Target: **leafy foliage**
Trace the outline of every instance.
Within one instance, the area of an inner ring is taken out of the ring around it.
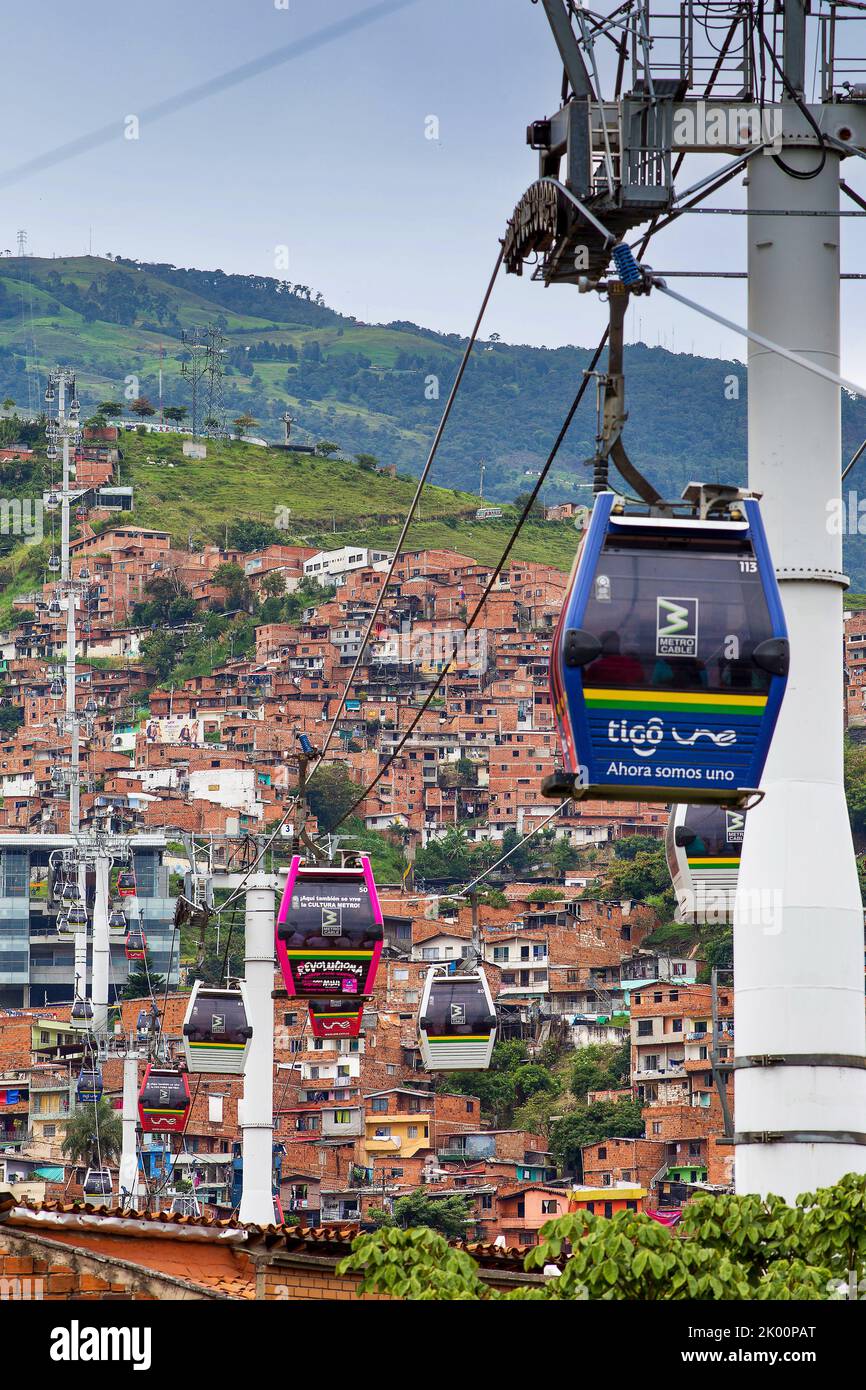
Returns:
[[[851,1173],[834,1186],[800,1196],[793,1207],[774,1196],[702,1196],[686,1207],[678,1230],[671,1230],[644,1214],[626,1211],[607,1219],[581,1210],[548,1222],[541,1228],[539,1244],[526,1255],[526,1271],[537,1274],[554,1264],[561,1271],[534,1285],[502,1292],[485,1283],[475,1260],[430,1230],[389,1228],[355,1238],[351,1254],[338,1266],[338,1273],[360,1274],[359,1292],[383,1293],[399,1299],[441,1301],[555,1300],[560,1301],[812,1301],[840,1299],[863,1291],[866,1268],[866,1175]]]
[[[563,1169],[582,1175],[582,1147],[611,1138],[643,1137],[644,1129],[640,1102],[623,1099],[615,1102],[598,1101],[569,1113],[552,1126],[550,1137],[551,1150]]]
[[[65,1156],[74,1162],[90,1163],[95,1157],[97,1162],[100,1156],[103,1163],[114,1161],[119,1158],[122,1148],[122,1118],[104,1097],[94,1104],[90,1102],[79,1104],[67,1120],[65,1136],[61,1147]]]
[[[422,1187],[395,1201],[393,1214],[396,1224],[404,1229],[423,1227],[428,1227],[451,1239],[460,1239],[464,1237],[471,1204],[469,1199],[458,1195],[436,1198],[429,1195]]]
[[[311,811],[317,818],[320,829],[325,832],[331,831],[350,809],[364,788],[352,782],[344,763],[319,763],[308,784],[307,801]]]
[[[529,1058],[525,1043],[518,1039],[495,1043],[490,1069],[485,1072],[462,1072],[448,1073],[438,1078],[437,1088],[445,1092],[479,1096],[484,1117],[500,1128],[511,1127],[515,1110],[532,1096],[546,1092],[555,1093],[558,1089],[558,1083],[543,1060],[535,1061]]]
[[[577,1049],[570,1083],[571,1089],[578,1100],[585,1101],[589,1091],[619,1088],[628,1083],[630,1068],[630,1046],[627,1040],[622,1045],[612,1044],[591,1044]]]

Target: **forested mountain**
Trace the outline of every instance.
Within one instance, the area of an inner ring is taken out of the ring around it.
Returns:
[[[265,438],[280,439],[284,410],[294,417],[293,438],[302,443],[331,439],[347,454],[369,453],[409,474],[420,470],[466,340],[403,322],[367,325],[330,309],[314,287],[276,279],[104,258],[0,259],[0,394],[12,397],[21,408],[40,410],[45,368],[60,360],[76,364],[85,406],[135,390],[156,404],[162,368],[164,405],[189,405],[189,384],[182,378],[183,332],[215,324],[225,336],[223,403],[227,419],[249,411]],[[477,490],[483,460],[485,498],[505,502],[532,485],[590,358],[587,350],[574,347],[548,349],[486,341],[474,353],[437,460],[434,480],[448,486]],[[662,489],[673,495],[691,478],[738,481],[745,477],[747,375],[744,365],[637,345],[626,350],[629,451]],[[545,501],[588,497],[589,472],[582,463],[592,453],[596,426],[594,390],[589,391],[545,488]],[[843,453],[849,458],[866,434],[866,402],[843,399]],[[866,587],[866,565],[860,561],[858,537],[848,557],[860,587]]]

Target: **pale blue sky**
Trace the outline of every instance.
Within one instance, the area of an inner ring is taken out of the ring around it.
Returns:
[[[288,10],[269,0],[91,0],[75,9],[58,0],[41,0],[39,7],[16,6],[5,17],[0,114],[6,134],[0,166],[0,247],[15,247],[16,231],[26,227],[33,254],[101,252],[249,273],[278,274],[319,288],[334,307],[373,322],[407,318],[439,330],[465,332],[471,324],[507,217],[535,173],[536,159],[523,140],[527,121],[552,112],[558,104],[560,65],[541,7],[526,0],[411,0],[370,23],[349,29],[352,19],[371,7],[361,0],[288,0]],[[485,327],[508,340],[550,344],[595,342],[602,319],[593,298],[508,277],[497,290]],[[659,268],[742,269],[744,264],[745,218],[686,217],[655,243],[650,261]],[[140,140],[123,139],[123,120],[213,77],[342,23],[346,30],[283,64],[157,121],[142,119]],[[640,308],[642,338],[682,351],[744,357],[744,342],[657,297]],[[866,282],[844,287],[846,366],[850,375],[866,376],[866,350],[854,328],[866,308]],[[746,288],[739,282],[689,281],[676,286],[743,320]],[[41,171],[4,178],[7,171],[89,132],[108,127],[109,139]],[[842,255],[847,269],[862,269],[866,237],[860,223],[845,219]],[[846,177],[866,193],[866,166],[848,160]],[[736,180],[716,200],[727,206],[743,198]],[[289,271],[275,270],[275,247],[289,246]],[[439,143],[425,139],[425,119],[439,119]],[[707,164],[686,165],[686,183],[698,178]]]

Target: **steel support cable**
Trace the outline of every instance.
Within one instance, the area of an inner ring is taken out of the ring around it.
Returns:
[[[480,329],[504,256],[504,245],[500,244],[498,255],[455,378],[453,383],[423,468],[389,568],[370,618],[351,671],[315,765],[306,784],[307,788],[322,765],[376,621],[382,608],[387,590],[399,559],[452,409]],[[294,810],[294,801],[278,822],[253,864],[245,873],[243,881],[222,905],[222,910],[233,904],[244,890],[244,886],[263,858]]]
[[[453,662],[474,625],[506,562],[525,522],[528,517],[585,393],[592,373],[599,360],[608,336],[606,328],[588,367],[584,370],[581,382],[548,456],[507,543],[469,619],[464,625],[460,640],[450,658]],[[332,829],[337,829],[362,803],[391,766],[429,707],[448,674],[447,664],[439,675],[399,741],[373,779],[355,800]]]
[[[774,353],[846,390],[856,396],[866,398],[866,387],[837,374],[804,356],[775,342],[752,330],[736,323],[679,293],[659,281],[653,286],[657,290],[726,328],[742,336]]]
[[[479,332],[504,256],[504,247],[500,244],[500,249],[454,381],[450,391],[400,534],[395,552],[368,623],[343,693],[307,785],[315,776],[332,741],[336,727],[364,654],[365,648],[381,609],[418,506],[423,489],[434,461]]]
[[[819,142],[820,160],[815,168],[807,171],[796,170],[785,162],[780,155],[774,154],[772,158],[777,166],[791,177],[800,181],[808,181],[818,176],[824,169],[827,159],[827,139],[812,115],[804,100],[791,84],[782,66],[779,62],[772,45],[764,32],[763,27],[757,27],[756,31],[761,42],[768,54],[781,79],[783,87],[813,130]]]
[[[585,369],[581,383],[544,465],[502,554],[470,618],[464,627],[460,645],[464,643],[503,568],[539,494],[586,390],[590,374],[594,371],[608,338],[609,331],[606,327],[593,355],[589,367]],[[447,666],[439,675],[401,738],[373,779],[356,799],[332,829],[337,829],[362,803],[392,765],[435,697],[447,674]],[[638,259],[642,256],[657,228],[652,226],[644,234],[637,252]],[[697,197],[708,196],[721,184],[713,186]],[[736,168],[727,173],[722,181],[726,182],[737,172]],[[666,226],[674,218],[670,217],[660,226]],[[452,661],[457,654],[458,646],[452,656]]]
[[[557,808],[535,827],[516,844],[468,884],[461,888],[457,896],[463,896],[471,890],[519,849],[548,825],[570,804],[572,798],[567,798]],[[449,895],[437,894],[430,896],[437,898]]]

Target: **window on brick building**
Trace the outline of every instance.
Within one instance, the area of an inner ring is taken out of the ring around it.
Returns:
[[[683,1018],[672,1018],[672,1031],[677,1032],[682,1032],[683,1028]]]
[[[388,1108],[388,1101],[387,1097],[374,1097],[372,1100],[372,1107],[373,1112],[386,1112]]]
[[[541,1211],[543,1215],[556,1215],[558,1210],[557,1199],[553,1198],[548,1199],[542,1199],[541,1204]]]
[[[612,1186],[612,1178],[610,1172],[602,1173],[602,1186],[607,1187]]]
[[[466,1109],[467,1113],[474,1113],[474,1100],[466,1100]]]
[[[650,1019],[642,1019],[637,1021],[637,1036],[642,1037],[651,1036],[653,1032],[653,1026],[654,1020]]]
[[[661,1135],[662,1126],[660,1121],[652,1121],[652,1131],[653,1135]]]
[[[598,1156],[599,1160],[605,1160],[607,1157],[607,1148],[603,1146],[598,1148]]]
[[[662,992],[658,991],[653,993],[653,1003],[661,1003],[663,998]]]
[[[672,990],[669,994],[669,1000],[672,1002],[677,1002],[679,999],[679,990]]]
[[[633,1002],[637,1004],[641,1004],[641,995],[636,993],[633,997]]]
[[[480,1203],[481,1210],[488,1211],[492,1209],[493,1201],[492,1194],[481,1194]]]

